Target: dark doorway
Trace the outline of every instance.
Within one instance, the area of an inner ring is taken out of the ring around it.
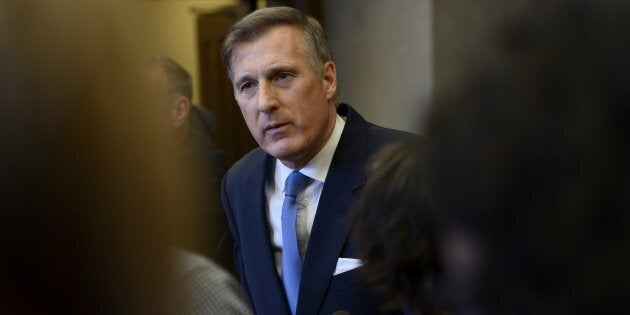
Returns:
[[[232,164],[257,146],[248,129],[233,95],[232,85],[222,64],[220,55],[221,45],[230,26],[247,13],[246,7],[238,6],[224,9],[220,11],[199,16],[197,23],[200,73],[201,103],[215,115],[217,121],[213,139],[216,147],[226,152],[228,165]]]

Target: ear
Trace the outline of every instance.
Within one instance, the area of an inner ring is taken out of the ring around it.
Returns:
[[[191,102],[188,98],[183,96],[179,96],[176,100],[174,104],[173,109],[172,123],[174,128],[178,128],[182,126],[187,122],[191,107]]]
[[[327,99],[330,100],[334,97],[336,92],[337,86],[336,67],[334,61],[328,61],[324,64],[323,71],[323,81]]]

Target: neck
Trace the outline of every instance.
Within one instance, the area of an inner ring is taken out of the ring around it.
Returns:
[[[316,154],[311,156],[307,159],[305,159],[298,161],[280,160],[281,163],[287,167],[292,169],[294,170],[298,170],[304,167]]]
[[[331,137],[336,123],[336,112],[334,112],[332,116],[332,121],[326,131],[326,136],[322,142],[315,149],[308,152],[302,156],[297,159],[285,160],[279,159],[282,164],[289,168],[294,170],[298,170],[302,168],[308,164],[323,148],[327,144]]]

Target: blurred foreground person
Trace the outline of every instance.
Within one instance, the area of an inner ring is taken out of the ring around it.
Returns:
[[[445,215],[440,229],[445,277],[441,284],[444,290],[443,302],[450,306],[453,314],[630,314],[630,170],[630,40],[630,3],[619,1],[553,1],[537,8],[536,14],[513,19],[511,24],[500,32],[491,63],[475,64],[463,89],[458,93],[439,91],[429,129],[430,147],[427,168],[431,198],[438,213]]]
[[[368,179],[362,190],[353,215],[354,226],[353,234],[365,263],[363,275],[382,293],[390,298],[389,307],[407,310],[405,314],[437,314],[435,303],[435,278],[438,268],[435,234],[435,215],[431,210],[425,186],[426,177],[424,169],[419,166],[426,161],[419,142],[402,142],[387,147],[373,156],[368,168]]]
[[[59,1],[23,0],[0,3],[0,133],[2,156],[0,160],[0,197],[3,215],[0,225],[0,314],[167,314],[171,269],[170,257],[172,245],[186,239],[189,232],[184,218],[190,218],[187,206],[179,201],[186,197],[186,185],[170,171],[171,159],[162,122],[142,93],[139,61],[145,53],[138,47],[144,47],[140,17],[131,2],[69,0],[60,5]]]

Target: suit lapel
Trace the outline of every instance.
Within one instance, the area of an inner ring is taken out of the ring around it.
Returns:
[[[256,305],[256,311],[260,314],[289,314],[288,306],[281,282],[276,270],[270,238],[270,234],[266,210],[265,181],[273,164],[274,159],[265,154],[262,165],[253,166],[245,185],[242,187],[245,204],[246,213],[243,218],[243,223],[240,228],[249,231],[242,234],[243,238],[241,242],[243,255],[249,254],[249,257],[244,257],[245,267],[252,297]],[[260,171],[256,172],[257,167],[265,170],[261,176]]]
[[[353,192],[362,185],[364,181],[362,168],[366,158],[367,132],[366,123],[357,113],[346,107],[340,109],[349,111],[345,127],[335,153],[323,188],[309,241],[305,258],[298,301],[298,314],[316,314],[323,300],[336,266],[337,260],[347,239],[350,223],[347,213],[354,203],[356,198]]]

